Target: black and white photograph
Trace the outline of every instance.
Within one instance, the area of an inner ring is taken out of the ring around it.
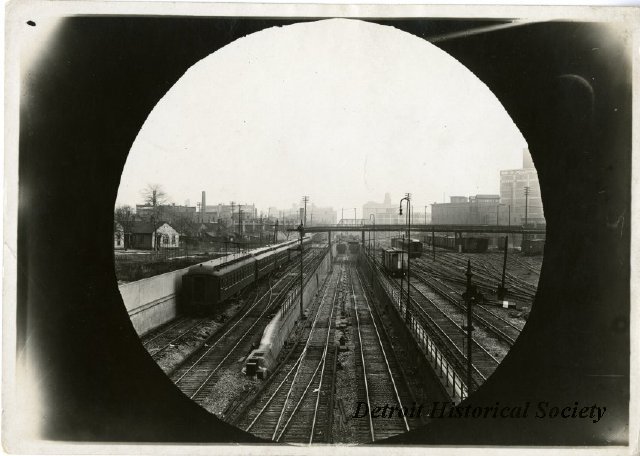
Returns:
[[[33,2],[7,6],[3,326],[3,445],[9,453],[161,453],[165,451],[291,454],[367,450],[444,452],[462,448],[478,455],[494,449],[626,455],[638,450],[637,398],[633,399],[638,310],[633,308],[632,208],[634,69],[639,60],[637,7],[552,7],[478,6],[56,2]]]

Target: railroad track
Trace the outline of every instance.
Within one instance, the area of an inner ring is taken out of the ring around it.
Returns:
[[[520,333],[522,328],[515,325],[494,312],[479,305],[474,305],[473,314],[474,321],[478,322],[484,327],[508,345],[512,347]],[[463,315],[466,311],[466,305],[462,300],[462,294],[457,290],[442,281],[438,279],[432,278],[425,274],[423,269],[419,268],[417,271],[413,269],[412,274],[424,284],[434,291],[442,298],[459,310]]]
[[[466,285],[466,277],[464,277],[468,258],[461,258],[450,252],[440,256],[440,262],[437,266],[422,259],[415,263],[428,270],[431,275],[451,282],[462,286]],[[490,294],[495,294],[497,288],[501,283],[501,272],[474,257],[472,266],[476,266],[472,271],[477,280],[476,285],[480,290]],[[531,284],[524,285],[514,281],[513,276],[506,275],[508,282],[507,281],[508,294],[515,298],[522,300],[526,302],[532,302],[537,288]]]
[[[158,360],[165,351],[171,348],[193,336],[204,326],[212,321],[212,317],[197,317],[181,316],[166,324],[157,330],[144,337],[142,341],[143,345],[155,361]],[[265,288],[264,283],[256,284],[250,292],[250,296],[253,295],[253,303],[249,304],[250,301],[238,311],[242,312],[256,303],[259,296],[269,290],[268,282]],[[274,277],[278,279],[294,270],[298,266],[294,264],[288,264],[284,271],[275,272]],[[260,281],[265,283],[265,278]]]
[[[322,297],[313,304],[314,317],[308,321],[296,345],[267,381],[262,391],[248,404],[237,423],[241,428],[258,436],[276,441],[292,443],[329,443],[331,435],[333,384],[332,380],[335,374],[336,351],[333,343],[335,326],[336,304],[340,279],[344,272],[344,267],[339,273],[336,268],[323,284],[320,293]]]
[[[199,350],[194,353],[172,372],[171,378],[184,394],[199,403],[204,403],[212,393],[222,372],[241,357],[245,356],[251,348],[252,338],[261,333],[268,322],[268,317],[275,312],[288,291],[292,289],[298,284],[299,276],[294,274],[287,274],[279,280],[271,287],[269,292],[261,297],[243,313],[235,315],[225,327],[224,333],[216,332],[217,337],[215,341],[210,340]],[[311,251],[312,258],[307,259],[304,275],[314,270],[322,259],[324,255]]]
[[[360,380],[357,385],[358,404],[366,404],[370,412],[379,407],[389,406],[387,413],[391,413],[393,417],[372,418],[371,413],[357,419],[355,426],[359,441],[373,442],[399,434],[420,426],[421,422],[417,417],[408,417],[396,410],[408,410],[413,404],[411,391],[402,378],[400,367],[392,353],[393,348],[382,330],[382,323],[374,315],[364,285],[356,268],[350,266],[349,275],[354,314],[356,318],[356,347],[355,362],[356,374]],[[391,412],[390,406],[395,408],[396,412]],[[383,413],[378,408],[378,413]]]
[[[437,293],[433,293],[425,292],[413,284],[412,289],[411,299],[414,309],[431,323],[443,335],[449,346],[457,357],[460,365],[466,365],[466,331],[443,308],[442,304],[435,303],[438,299]],[[473,371],[472,375],[476,385],[482,384],[493,372],[499,364],[499,361],[474,339],[472,345],[473,355]]]
[[[174,320],[149,336],[144,338],[142,342],[144,347],[152,357],[154,359],[158,358],[164,351],[178,343],[181,339],[189,334],[209,319],[207,317],[195,318],[184,316]]]

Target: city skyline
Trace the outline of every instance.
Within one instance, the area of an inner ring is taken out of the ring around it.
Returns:
[[[319,206],[362,208],[364,202],[381,200],[386,191],[399,200],[407,191],[413,194],[415,207],[442,201],[442,195],[489,193],[499,193],[499,171],[519,167],[527,143],[499,102],[483,83],[448,54],[416,37],[389,27],[352,20],[328,20],[276,29],[268,29],[239,40],[205,58],[188,70],[152,111],[132,147],[122,175],[117,204],[134,205],[140,201],[139,192],[147,183],[161,183],[176,204],[197,200],[201,190],[206,190],[212,201],[254,203],[260,208],[287,207],[306,194]],[[325,53],[328,44],[335,44],[339,52]]]

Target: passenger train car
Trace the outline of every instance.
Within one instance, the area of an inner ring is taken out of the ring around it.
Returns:
[[[205,263],[191,267],[182,278],[181,303],[186,314],[213,314],[218,310],[219,304],[242,290],[252,283],[279,268],[300,256],[299,239],[258,249],[240,258],[215,266],[210,266]],[[307,248],[311,243],[311,236],[304,236],[303,245]]]

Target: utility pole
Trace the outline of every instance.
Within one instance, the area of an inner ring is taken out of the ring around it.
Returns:
[[[400,201],[399,215],[402,215],[402,201],[406,201],[407,207],[407,303],[405,317],[406,321],[410,323],[410,280],[410,265],[411,243],[410,235],[411,219],[411,202],[410,204],[411,194],[406,192],[404,199],[403,197]]]
[[[525,200],[525,229],[528,223],[528,197],[530,193],[530,188],[531,187],[527,186],[524,188]]]
[[[304,227],[301,223],[298,228],[300,235],[300,315],[302,318],[304,306],[303,305],[303,255],[304,253],[303,249]]]
[[[524,227],[526,230],[528,223],[528,197],[530,192],[530,188],[529,186],[525,186],[524,190],[525,198],[525,220]],[[523,234],[522,240],[524,241],[527,237]]]
[[[436,229],[432,228],[432,250],[433,260],[434,262],[436,258],[435,255],[436,252],[435,247],[435,230]]]
[[[508,225],[510,228],[511,222],[511,218],[510,214],[511,210],[511,205],[508,205]]]
[[[234,214],[235,202],[233,201],[230,202],[231,208],[231,232],[234,233],[235,233],[234,226]]]
[[[497,209],[496,216],[496,225],[499,225],[499,205],[497,205],[496,208]]]
[[[503,300],[506,295],[505,281],[506,269],[507,260],[508,240],[508,236],[509,235],[505,236],[504,245],[503,269],[502,273],[501,284],[498,288],[497,292],[497,296],[499,300]]]
[[[302,199],[302,201],[304,205],[304,218],[302,223],[304,227],[305,226],[306,226],[306,212],[307,203],[309,200],[309,196],[303,196]]]
[[[278,223],[278,219],[276,219],[274,229],[274,244],[278,243],[277,242],[277,237]]]
[[[473,379],[472,376],[472,370],[473,366],[472,361],[472,342],[473,340],[472,333],[474,329],[472,319],[472,306],[476,293],[475,286],[472,285],[471,280],[472,275],[471,270],[470,260],[468,260],[468,265],[466,273],[467,281],[466,286],[466,290],[463,294],[463,297],[466,303],[467,309],[467,325],[463,327],[467,334],[466,340],[467,344],[467,397],[471,396]]]

